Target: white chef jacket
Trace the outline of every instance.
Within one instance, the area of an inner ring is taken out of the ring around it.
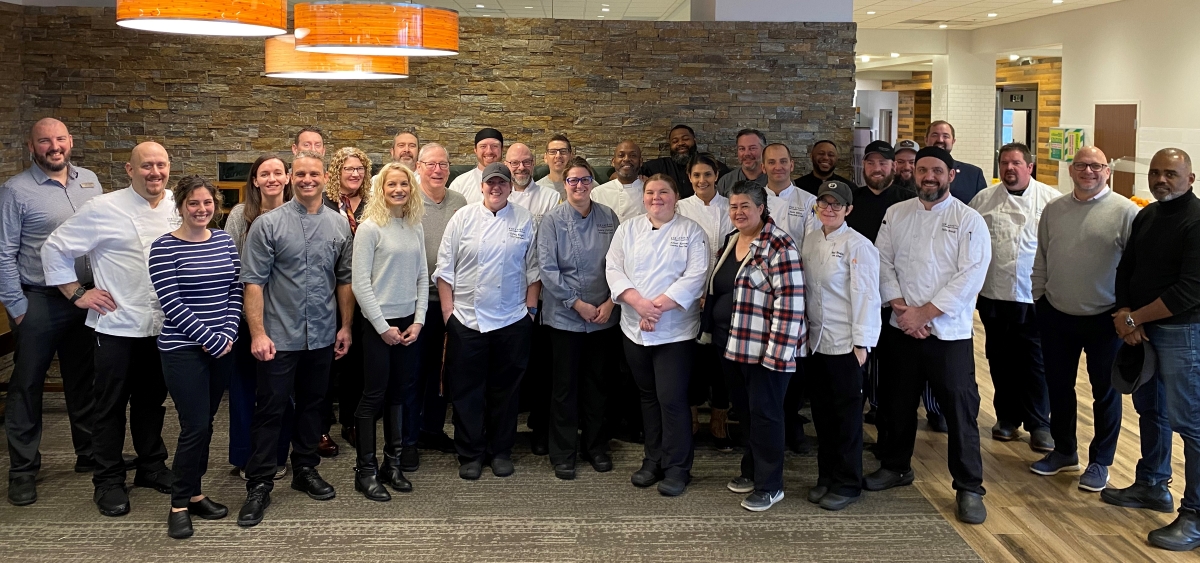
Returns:
[[[149,276],[148,262],[151,245],[159,237],[178,228],[181,221],[174,204],[172,191],[166,190],[156,207],[151,208],[149,202],[130,187],[95,197],[81,206],[78,212],[63,223],[49,236],[41,251],[47,286],[57,286],[77,281],[74,259],[87,254],[93,271],[95,286],[110,293],[117,306],[116,310],[103,315],[89,309],[86,324],[102,334],[123,337],[155,337],[161,332],[164,316]]]
[[[769,215],[774,219],[777,225],[791,236],[798,249],[803,248],[803,241],[807,232],[817,227],[818,222],[815,213],[816,198],[812,194],[791,185],[777,195],[769,188],[765,188]]]
[[[671,221],[655,230],[646,214],[620,224],[615,233],[606,256],[606,277],[615,302],[622,304],[621,293],[630,288],[636,289],[643,298],[651,299],[664,294],[678,304],[678,308],[663,313],[653,332],[642,332],[639,327],[640,317],[632,306],[621,307],[620,325],[623,333],[635,344],[651,346],[693,339],[698,335],[700,320],[699,300],[704,292],[709,255],[707,236],[697,223],[677,213]]]
[[[523,191],[519,191],[514,188],[510,194],[508,201],[523,207],[532,214],[535,228],[535,233],[544,215],[561,201],[558,193],[552,189],[545,188],[531,181],[527,188]]]
[[[639,215],[647,213],[643,203],[644,182],[639,177],[631,184],[622,184],[618,179],[614,179],[593,189],[591,196],[591,200],[607,206],[615,211],[620,222],[624,223]]]
[[[1002,182],[980,192],[971,200],[970,206],[980,213],[986,224],[991,238],[992,259],[980,295],[989,299],[1032,304],[1032,270],[1037,248],[1037,232],[1042,212],[1047,203],[1062,195],[1059,191],[1031,178],[1028,186],[1022,196],[1011,195]]]
[[[734,230],[729,214],[728,198],[716,193],[707,206],[696,194],[677,202],[677,212],[698,223],[703,229],[708,237],[709,247],[709,268],[715,264],[717,249],[723,249],[725,237]]]
[[[805,239],[801,253],[804,267],[805,285],[805,313],[807,317],[809,351],[827,355],[841,355],[853,352],[853,346],[873,347],[877,344],[881,328],[881,301],[879,293],[879,253],[869,239],[844,224],[827,236],[819,229],[813,230]]]
[[[876,241],[880,259],[880,296],[884,303],[901,297],[909,306],[922,306],[931,302],[944,313],[931,321],[931,335],[941,340],[961,340],[972,338],[973,314],[977,295],[982,286],[991,257],[991,242],[986,224],[978,213],[954,197],[948,197],[927,211],[918,197],[888,207]],[[898,327],[894,312],[889,324]]]
[[[532,215],[524,207],[509,204],[494,214],[480,202],[463,207],[450,218],[439,247],[436,268],[432,276],[435,283],[441,278],[453,287],[453,315],[467,328],[485,333],[509,326],[528,315],[526,297],[528,286],[540,279],[536,258],[536,241]]]
[[[477,203],[483,201],[482,190],[482,168],[477,167],[456,177],[450,184],[449,189],[453,190],[463,195],[468,204]]]

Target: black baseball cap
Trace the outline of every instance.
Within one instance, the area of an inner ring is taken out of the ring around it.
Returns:
[[[852,189],[846,184],[840,181],[833,180],[825,182],[821,185],[817,195],[818,199],[826,195],[833,197],[839,203],[846,206],[852,205],[853,201]]]
[[[864,158],[874,153],[880,155],[889,160],[894,160],[895,156],[894,150],[891,144],[881,140],[877,140],[870,143],[866,148],[864,154]]]
[[[505,164],[498,162],[494,162],[486,166],[482,174],[482,181],[486,182],[491,179],[497,177],[501,177],[511,182],[512,180],[511,172]]]

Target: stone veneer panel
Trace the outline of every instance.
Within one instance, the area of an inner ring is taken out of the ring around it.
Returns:
[[[0,182],[23,169],[27,152],[24,146],[25,129],[29,126],[21,123],[22,56],[23,6],[0,2]]]

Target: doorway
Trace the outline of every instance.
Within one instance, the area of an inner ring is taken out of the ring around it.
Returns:
[[[1105,153],[1110,162],[1117,159],[1127,162],[1136,162],[1137,153],[1136,148],[1138,109],[1138,104],[1099,104],[1095,106],[1094,125],[1094,145]],[[1112,174],[1112,187],[1114,191],[1128,197],[1133,195],[1135,177],[1132,172],[1114,172]]]
[[[1006,86],[997,90],[997,111],[995,149],[996,156],[993,160],[993,177],[999,177],[998,160],[1000,148],[1007,144],[1015,142],[1026,145],[1032,154],[1038,154],[1037,137],[1037,122],[1038,92],[1036,87],[1023,85],[1019,86]]]

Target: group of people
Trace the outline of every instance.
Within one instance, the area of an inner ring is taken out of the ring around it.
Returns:
[[[229,389],[230,461],[248,482],[238,525],[259,524],[291,456],[291,487],[318,501],[336,496],[316,467],[339,448],[330,435],[336,394],[343,436],[356,451],[354,490],[377,502],[414,488],[404,473],[418,470],[421,447],[455,452],[463,480],[511,476],[519,410],[529,409],[534,453],[547,453],[556,478],[574,480],[580,458],[600,473],[614,469],[607,445],[614,424],[638,419],[645,453],[630,482],[675,497],[689,487],[699,405],[709,404],[714,445],[731,449],[726,423],[733,412],[744,448],[739,473],[726,484],[748,511],[765,511],[784,498],[784,450],[805,447],[801,404],[808,399],[818,441],[818,477],[805,496],[826,510],[842,510],[870,492],[911,484],[918,404],[924,401],[931,429],[949,432],[948,458],[960,521],[977,524],[986,520],[973,347],[975,310],[983,322],[997,418],[993,439],[1015,441],[1024,426],[1032,449],[1046,454],[1030,468],[1041,476],[1082,469],[1077,453],[1075,384],[1079,353],[1087,352],[1097,429],[1079,485],[1112,504],[1169,511],[1171,430],[1183,435],[1187,462],[1185,496],[1177,521],[1150,534],[1151,544],[1187,550],[1200,544],[1200,419],[1196,344],[1200,336],[1200,216],[1189,156],[1176,148],[1156,153],[1148,177],[1156,202],[1143,209],[1109,189],[1105,154],[1088,146],[1069,165],[1074,188],[1066,195],[1033,179],[1034,159],[1027,146],[1012,143],[999,150],[1000,182],[988,188],[981,169],[953,159],[954,128],[943,120],[930,125],[925,144],[872,142],[864,151],[862,187],[836,175],[839,146],[822,140],[810,148],[812,173],[795,179],[791,149],[750,128],[736,133],[737,168],[698,151],[694,131],[683,124],[669,130],[670,156],[644,161],[638,144],[628,139],[615,146],[612,178],[602,178],[562,134],[549,138],[544,156],[550,174],[534,181],[534,150],[486,127],[473,139],[477,166],[450,182],[450,155],[444,147],[402,131],[381,170],[357,147],[338,148],[327,161],[322,131],[310,126],[295,135],[291,161],[265,154],[252,165],[242,198],[218,230],[222,194],[201,176],[187,176],[168,189],[170,158],[158,143],[141,143],[129,155],[130,187],[103,194],[96,175],[70,163],[72,139],[62,122],[47,118],[32,126],[28,146],[34,164],[0,189],[0,297],[14,324],[18,346],[5,419],[11,460],[8,499],[19,506],[37,501],[42,383],[55,352],[60,361],[79,472],[92,472],[99,512],[114,517],[130,512],[123,450],[127,408],[137,458],[134,483],[171,494],[168,535],[192,536],[191,518],[222,519],[229,510],[202,493],[215,413]],[[1143,434],[1137,481],[1126,489],[1106,488],[1121,418],[1119,389],[1133,392]],[[180,436],[170,470],[162,434],[168,392],[180,417]],[[863,421],[877,426],[879,469],[863,475]],[[452,407],[453,439],[443,433],[447,403]],[[383,421],[383,460],[378,457],[376,427]]]

